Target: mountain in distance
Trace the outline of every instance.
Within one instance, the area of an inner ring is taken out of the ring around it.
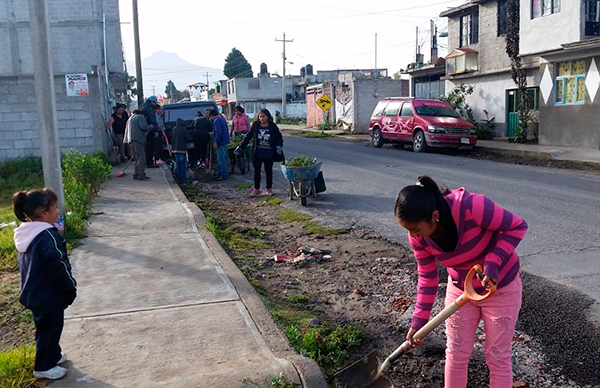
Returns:
[[[223,73],[223,69],[214,68],[196,65],[182,59],[175,53],[159,51],[142,60],[144,87],[144,94],[149,97],[152,93],[152,87],[155,86],[157,95],[164,95],[164,91],[167,84],[168,80],[172,80],[178,90],[182,91],[186,89],[188,85],[200,82],[206,83],[206,76],[203,74],[209,73],[209,83],[212,88],[217,81],[226,79]],[[127,70],[130,75],[136,76],[135,61],[127,61]]]

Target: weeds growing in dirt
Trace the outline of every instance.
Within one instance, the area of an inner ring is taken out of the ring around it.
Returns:
[[[273,377],[271,383],[274,388],[295,388],[299,386],[295,383],[286,379],[281,375],[277,377]]]
[[[331,227],[324,226],[314,221],[305,221],[303,224],[305,233],[308,235],[332,236],[334,236],[348,232],[347,229],[329,228]]]
[[[257,202],[260,205],[269,205],[276,206],[281,204],[285,201],[281,198],[277,197],[270,197]]]
[[[0,387],[15,388],[24,388],[41,387],[42,385],[38,383],[31,373],[33,369],[35,356],[35,345],[26,345],[21,347],[11,349],[6,352],[0,354]]]
[[[294,132],[293,135],[308,138],[335,138],[338,136],[337,135],[321,131],[322,132],[304,131],[300,131],[298,132]]]
[[[252,188],[253,184],[252,182],[245,182],[236,185],[235,188],[241,190],[248,189]]]
[[[248,238],[252,236],[247,234],[246,235],[234,230],[228,225],[226,221],[220,219],[214,216],[206,216],[206,228],[212,232],[223,247],[234,254],[241,255],[253,249],[268,249],[268,244],[263,240]]]
[[[303,309],[306,304],[310,301],[310,297],[306,295],[294,295],[287,297],[286,300],[297,308],[302,309]]]
[[[33,322],[31,310],[26,310],[18,301],[20,291],[20,287],[19,283],[0,283],[0,326],[9,325],[23,327],[31,327],[33,330]]]
[[[312,220],[312,216],[308,214],[298,212],[290,209],[284,208],[279,213],[277,217],[280,221],[285,222],[303,222]]]

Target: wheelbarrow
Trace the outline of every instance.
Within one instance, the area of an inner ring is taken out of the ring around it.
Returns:
[[[231,148],[227,148],[227,153],[229,158],[231,174],[235,174],[236,164],[243,176],[246,172],[246,171],[250,171],[251,162],[250,164],[251,147],[249,144],[237,157],[235,154],[235,147]]]
[[[306,206],[308,197],[310,196],[317,197],[317,191],[315,185],[315,181],[321,169],[322,162],[318,162],[312,166],[306,167],[288,167],[281,163],[281,170],[284,176],[289,181],[289,195],[291,201],[295,198],[300,198],[302,206]]]
[[[397,360],[402,354],[412,349],[410,342],[405,341],[389,356],[385,358],[377,351],[373,351],[362,359],[356,362],[334,375],[334,379],[337,383],[337,387],[354,388],[394,388],[395,386],[389,373],[389,369],[393,362]],[[486,299],[493,295],[496,291],[496,286],[491,284],[486,293],[482,295],[478,294],[474,289],[472,283],[473,279],[476,275],[482,280],[484,276],[482,273],[483,267],[479,263],[470,269],[465,280],[464,291],[462,295],[446,307],[413,335],[413,339],[423,339],[431,332],[464,305],[470,301],[481,301]]]

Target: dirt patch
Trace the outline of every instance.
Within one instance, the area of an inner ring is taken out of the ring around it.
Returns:
[[[0,351],[4,351],[10,348],[33,342],[34,338],[34,326],[30,311],[25,309],[18,300],[20,289],[20,278],[19,273],[9,272],[0,275]]]
[[[223,244],[234,260],[258,291],[278,323],[303,322],[309,326],[359,324],[364,330],[364,340],[350,349],[341,365],[347,365],[374,350],[389,354],[402,342],[409,328],[415,301],[417,276],[415,263],[410,251],[404,246],[387,241],[371,231],[358,228],[343,230],[320,224],[320,228],[315,228],[312,215],[291,210],[279,201],[267,201],[264,197],[253,200],[246,198],[247,190],[237,189],[227,184],[199,184],[182,187],[189,199],[196,202],[208,216],[209,226],[231,240],[237,241],[235,245]],[[390,371],[398,387],[443,387],[445,340],[443,328],[439,328],[428,337],[426,345],[402,357]],[[513,343],[513,362],[516,385],[524,387],[580,387],[560,374],[560,370],[549,366],[538,341],[518,332]],[[483,350],[485,335],[480,324],[469,371],[469,387],[480,388],[490,386]],[[276,254],[292,254],[305,245],[330,252],[332,257],[292,262],[277,262],[273,259]],[[446,284],[441,282],[434,313],[441,311]],[[294,343],[295,331],[283,326],[284,331]],[[445,271],[440,270],[440,279],[447,278]],[[329,368],[324,368],[328,376],[334,371]]]

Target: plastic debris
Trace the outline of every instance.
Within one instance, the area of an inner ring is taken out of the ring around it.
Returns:
[[[275,254],[271,260],[273,260],[278,263],[283,262],[290,262],[296,264],[298,264],[310,261],[314,261],[318,263],[324,260],[330,260],[332,257],[329,250],[323,250],[312,247],[304,246],[299,248],[294,252],[290,252],[287,254]]]
[[[0,223],[0,230],[4,229],[5,228],[12,227],[16,227],[17,225],[16,221],[11,221],[13,222],[5,223]]]

